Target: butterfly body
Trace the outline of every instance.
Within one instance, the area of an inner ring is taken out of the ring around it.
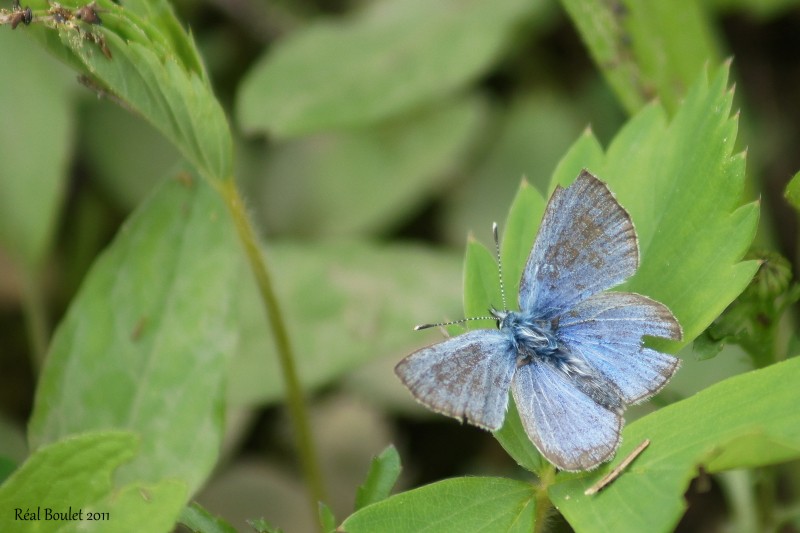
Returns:
[[[605,184],[584,170],[568,189],[557,188],[550,199],[520,281],[519,311],[491,309],[499,329],[473,330],[422,349],[403,359],[395,371],[417,400],[436,411],[496,432],[503,425],[510,390],[527,435],[543,456],[563,470],[588,470],[611,458],[619,445],[625,406],[647,399],[663,388],[679,366],[679,359],[646,347],[643,336],[679,339],[683,335],[679,323],[665,305],[638,294],[606,291],[630,277],[639,266],[638,240],[630,217]]]
[[[558,339],[558,319],[548,320],[537,319],[529,313],[512,311],[502,312],[492,309],[492,314],[498,319],[500,332],[506,332],[517,355],[517,368],[533,363],[547,365],[571,380],[579,390],[591,397],[596,403],[610,410],[621,414],[623,410],[623,400],[615,385],[601,374],[583,359],[572,354],[567,345]]]

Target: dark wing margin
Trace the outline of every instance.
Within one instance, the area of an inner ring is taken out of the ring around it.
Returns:
[[[395,372],[417,400],[432,410],[495,432],[502,426],[508,402],[508,393],[516,365],[516,355],[508,335],[497,330],[474,330],[419,350],[402,360],[395,368]]]
[[[537,237],[526,264],[520,283],[519,304],[521,310],[533,313],[537,318],[552,319],[573,308],[576,304],[590,296],[619,284],[635,273],[639,262],[638,240],[630,217],[605,184],[584,169],[574,183],[565,189],[557,187],[547,205]]]

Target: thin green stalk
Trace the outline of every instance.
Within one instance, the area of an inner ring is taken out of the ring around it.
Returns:
[[[759,531],[759,525],[758,508],[752,480],[753,470],[738,469],[719,473],[716,476],[728,505],[732,512],[731,521],[732,529],[737,532]]]
[[[255,276],[259,291],[267,312],[268,319],[275,343],[287,393],[287,401],[297,442],[299,458],[311,500],[313,516],[317,516],[318,502],[325,500],[321,473],[311,433],[308,413],[306,407],[303,393],[297,374],[293,352],[281,310],[274,292],[269,272],[263,258],[256,235],[234,180],[230,179],[220,184],[221,193],[232,216],[240,239],[244,247],[251,268]]]
[[[539,482],[536,489],[535,504],[535,515],[534,533],[540,533],[545,531],[545,525],[546,519],[552,507],[552,503],[547,492],[549,487],[554,483],[556,471],[554,466],[547,464],[539,474]]]
[[[32,351],[31,362],[35,376],[38,374],[44,362],[48,345],[49,329],[46,313],[46,308],[41,288],[41,277],[37,274],[38,270],[34,269],[23,273],[23,301],[26,330]]]

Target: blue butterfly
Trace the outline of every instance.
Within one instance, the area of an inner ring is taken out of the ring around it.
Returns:
[[[521,278],[518,311],[490,309],[499,328],[470,331],[412,353],[398,364],[395,371],[416,399],[433,410],[495,432],[503,426],[510,388],[526,433],[541,454],[561,470],[577,471],[591,469],[612,458],[619,444],[625,406],[645,400],[661,390],[679,367],[679,359],[643,346],[643,335],[679,340],[682,336],[681,326],[667,306],[637,293],[605,292],[635,274],[639,263],[638,239],[630,217],[605,184],[585,170],[568,189],[557,187],[550,199]]]

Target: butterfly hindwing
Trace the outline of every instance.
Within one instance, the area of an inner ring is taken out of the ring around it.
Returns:
[[[589,297],[559,319],[559,338],[573,353],[578,354],[617,386],[626,404],[635,403],[648,398],[660,390],[678,369],[679,359],[643,346],[643,335],[654,336],[677,340],[682,337],[681,327],[671,311],[664,305],[640,294],[617,292],[606,292]]]
[[[564,470],[574,471],[591,469],[611,458],[619,445],[623,419],[620,414],[604,408],[578,389],[568,376],[546,361],[534,358],[530,363],[518,368],[512,384],[513,396],[525,431],[540,452],[552,463]]]
[[[637,270],[639,258],[637,237],[629,215],[617,201],[606,185],[584,170],[572,185],[565,189],[557,187],[548,203],[537,237],[528,259],[520,282],[519,303],[521,310],[532,312],[539,318],[551,319],[572,308],[587,297],[621,283]]]
[[[502,426],[508,401],[508,392],[516,364],[516,354],[513,349],[508,335],[497,330],[474,330],[422,349],[408,356],[396,366],[395,371],[417,400],[433,410],[490,430],[497,430]]]

